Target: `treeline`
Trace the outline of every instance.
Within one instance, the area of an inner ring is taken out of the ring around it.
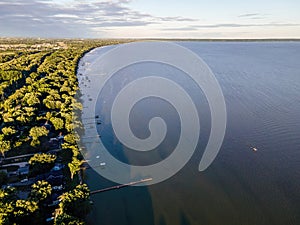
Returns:
[[[81,167],[82,157],[77,145],[77,138],[73,131],[82,127],[80,120],[81,103],[75,98],[78,88],[76,72],[78,62],[85,52],[100,46],[120,43],[120,41],[86,40],[63,40],[60,44],[64,48],[57,48],[43,49],[39,51],[30,49],[12,51],[12,45],[7,49],[0,52],[0,150],[3,158],[36,152],[34,158],[36,164],[54,163],[46,157],[39,157],[40,153],[49,150],[49,139],[59,136],[64,138],[60,146],[63,158],[63,162],[67,165],[71,181]],[[26,219],[26,223],[43,224],[38,219],[42,217],[41,202],[33,199],[31,193],[28,200],[17,200],[15,190],[9,189],[0,191],[0,224],[20,224]],[[55,224],[83,224],[83,216],[74,209],[77,199],[81,204],[86,204],[89,191],[85,185],[76,186],[76,183],[72,185],[67,185],[68,189],[60,198],[60,205],[55,217]],[[41,187],[41,192],[49,189],[46,183],[38,183],[32,191]],[[19,41],[28,46],[36,44],[32,39],[23,39]],[[34,164],[30,163],[31,169],[35,168]],[[52,43],[59,42],[52,40],[46,40]],[[12,44],[19,44],[14,39]],[[40,39],[37,43],[44,43]],[[41,171],[39,168],[34,171]]]

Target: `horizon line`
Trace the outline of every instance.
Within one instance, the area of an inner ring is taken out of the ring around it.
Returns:
[[[95,38],[87,37],[83,38],[75,37],[74,38],[70,37],[64,37],[66,38],[60,37],[22,37],[18,37],[0,36],[0,40],[3,39],[17,39],[46,40],[133,40],[160,41],[158,40],[167,41],[300,41],[300,37],[298,38],[162,38],[156,37],[136,38],[125,38],[127,37],[121,38],[112,38],[114,37],[108,38]]]

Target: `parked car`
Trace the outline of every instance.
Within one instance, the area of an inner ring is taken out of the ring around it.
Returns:
[[[23,179],[19,182],[23,183],[28,181],[28,178],[24,178],[26,179]]]

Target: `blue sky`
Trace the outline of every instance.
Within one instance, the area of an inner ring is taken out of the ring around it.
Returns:
[[[199,0],[187,0],[181,1],[165,0],[53,0],[0,0],[0,36],[52,37],[99,38],[149,38],[153,37],[164,38],[300,38],[300,1],[296,0],[259,0],[245,1],[227,0],[222,1],[212,0],[207,1]]]

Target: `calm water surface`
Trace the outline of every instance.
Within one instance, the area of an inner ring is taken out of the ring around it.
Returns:
[[[201,131],[198,147],[192,158],[182,170],[171,178],[161,183],[147,187],[129,187],[92,196],[94,203],[94,209],[89,218],[92,225],[237,225],[277,225],[293,225],[300,224],[300,63],[300,42],[178,42],[183,46],[198,54],[208,65],[215,75],[223,91],[227,108],[227,128],[225,138],[219,154],[211,166],[204,172],[197,172],[198,164],[208,139],[210,128],[210,115],[208,105],[203,94],[194,83],[174,69],[162,67],[165,77],[172,78],[182,85],[193,98],[200,115]],[[134,132],[141,137],[147,137],[147,121],[154,116],[162,116],[168,125],[168,134],[162,146],[158,147],[151,157],[144,158],[138,154],[134,154],[120,144],[112,132],[111,125],[107,120],[107,102],[113,101],[113,94],[106,99],[99,98],[97,104],[100,119],[105,122],[97,129],[101,136],[101,140],[114,156],[120,160],[136,164],[149,164],[165,158],[170,154],[180,133],[180,125],[176,111],[167,103],[159,99],[145,99],[132,110],[131,126]],[[115,93],[127,82],[143,75],[145,70],[151,73],[157,72],[155,66],[149,62],[120,71],[110,83],[111,92]],[[92,170],[86,170],[86,176],[90,189],[94,190],[115,185]],[[98,48],[89,53],[81,60],[78,73],[79,81],[83,78],[86,65],[112,47]],[[87,85],[80,82],[82,94]],[[252,150],[253,146],[257,148],[257,153]],[[167,117],[163,112],[168,112]]]

